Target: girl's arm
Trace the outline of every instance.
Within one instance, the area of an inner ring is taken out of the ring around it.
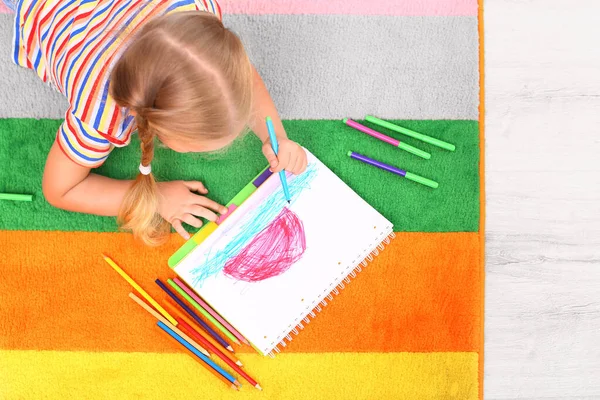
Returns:
[[[307,160],[305,151],[296,143],[288,139],[277,110],[269,93],[262,79],[253,66],[254,81],[253,100],[253,117],[249,125],[250,128],[263,143],[263,152],[273,171],[278,172],[284,169],[295,174],[303,172],[306,168]],[[271,116],[278,141],[279,149],[279,153],[276,157],[272,149],[265,120],[267,116]]]
[[[55,141],[48,156],[43,177],[42,188],[47,201],[55,207],[71,211],[107,216],[117,216],[122,202],[133,181],[129,180],[117,180],[90,173],[90,168],[80,166],[72,161],[60,150],[59,146]],[[159,212],[162,217],[171,224],[180,235],[187,239],[189,235],[182,226],[182,221],[197,228],[202,225],[197,216],[213,221],[217,219],[216,212],[222,213],[226,212],[227,208],[203,196],[209,192],[202,183],[197,181],[158,182],[159,202]]]
[[[46,162],[42,184],[43,193],[47,201],[53,206],[71,211],[107,216],[116,216],[122,201],[133,181],[129,180],[117,180],[90,173],[90,168],[81,166],[73,162],[60,150],[59,145],[55,142],[51,149]]]

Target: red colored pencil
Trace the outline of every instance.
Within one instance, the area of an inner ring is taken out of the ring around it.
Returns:
[[[220,358],[224,360],[226,359],[236,364],[237,365],[241,366],[241,362],[232,356],[227,353],[222,351],[215,346],[211,343],[201,336],[197,329],[195,329],[186,322],[180,318],[176,318],[177,322],[184,328],[183,330],[186,334],[191,335],[198,340],[202,342],[206,347]]]
[[[238,359],[234,357],[233,353],[226,351],[221,345],[205,332],[193,321],[182,312],[169,302],[164,303],[166,309],[173,314],[179,327],[180,322],[184,322],[188,329],[192,329],[196,334],[200,335],[203,339],[198,339],[206,348],[216,354],[221,358],[226,357],[228,358],[240,366],[243,364]]]
[[[240,366],[231,360],[227,357],[221,352],[208,342],[204,343],[210,345],[209,348],[212,347],[216,353],[219,357],[252,385],[261,391],[262,389],[258,383],[244,371],[240,367]],[[176,318],[179,327],[190,336],[200,341],[201,336],[188,324],[180,318]]]

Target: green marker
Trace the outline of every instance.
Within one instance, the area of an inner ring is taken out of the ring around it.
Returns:
[[[367,121],[378,125],[396,132],[401,133],[414,138],[433,145],[450,151],[455,151],[455,145],[451,144],[435,138],[416,132],[406,128],[401,127],[391,123],[369,115],[368,114],[365,118]]]
[[[370,136],[374,137],[382,141],[392,145],[410,153],[418,156],[425,159],[430,159],[431,155],[424,151],[409,145],[391,137],[385,135],[372,129],[367,127],[352,120],[347,118],[342,121],[347,125]]]
[[[19,194],[0,193],[0,200],[21,201],[32,201],[32,195],[20,194]]]

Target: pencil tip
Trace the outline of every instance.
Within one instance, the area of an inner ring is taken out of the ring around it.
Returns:
[[[242,362],[238,360],[237,362],[236,360],[236,364],[239,366],[243,366],[243,364],[241,363]]]
[[[258,390],[262,391],[263,390],[261,386],[258,384],[255,385],[255,386]]]
[[[234,352],[234,349],[230,346],[225,347],[228,348],[226,349],[232,352]]]

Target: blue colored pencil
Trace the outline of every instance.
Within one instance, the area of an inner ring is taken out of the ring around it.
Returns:
[[[274,153],[278,156],[278,144],[273,124],[271,118],[267,116],[266,123],[271,143]],[[290,204],[291,200],[291,196],[290,194],[285,171],[283,169],[279,174],[283,189],[286,199]]]
[[[234,377],[192,346],[188,342],[162,322],[158,320],[157,325],[186,348],[195,355],[215,370],[233,384],[235,385],[236,378]]]
[[[233,348],[211,328],[189,307],[181,300],[162,282],[158,278],[154,281],[179,305],[204,329],[217,341],[224,347],[233,352]]]

